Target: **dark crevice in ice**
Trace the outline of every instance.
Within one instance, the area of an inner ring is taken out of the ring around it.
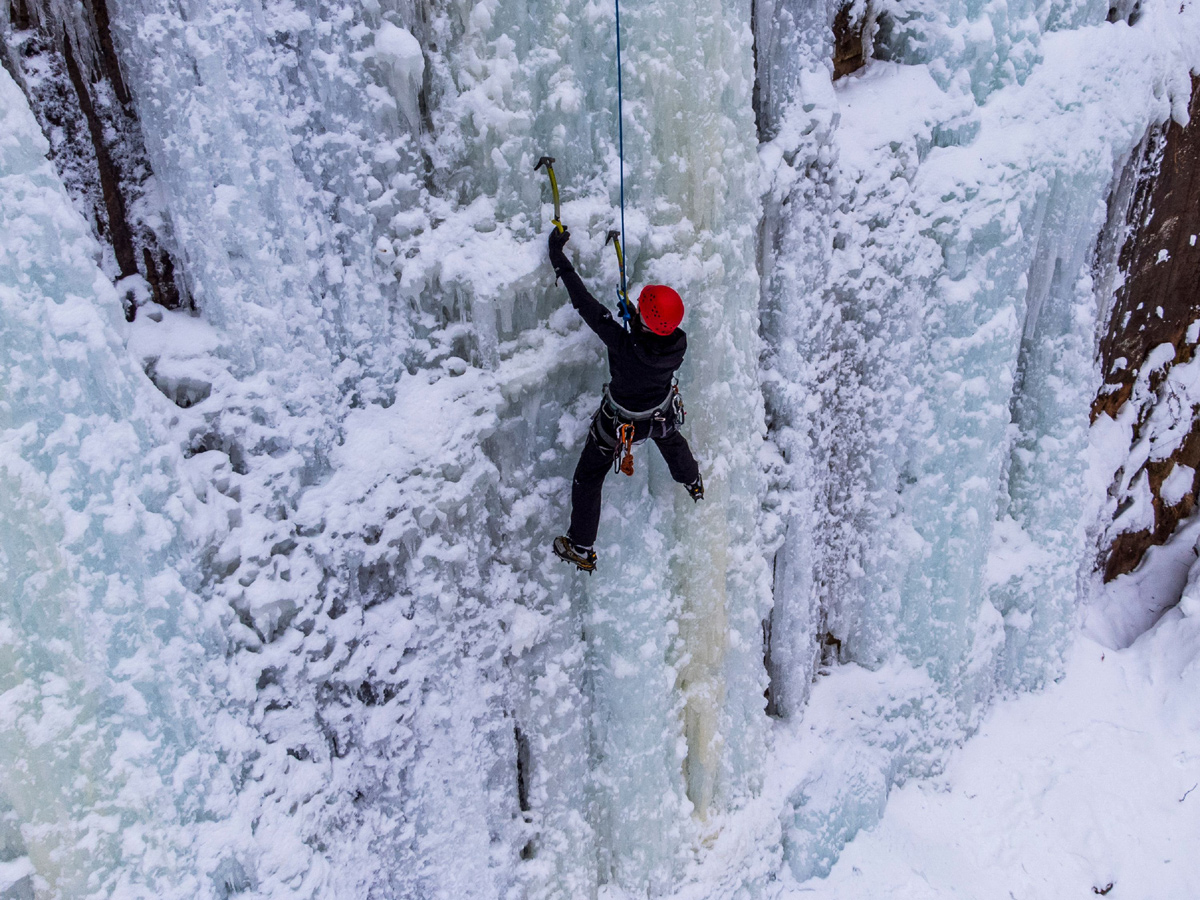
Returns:
[[[50,156],[75,206],[89,220],[97,237],[108,248],[104,269],[113,280],[137,275],[145,279],[152,299],[169,309],[185,305],[176,280],[165,216],[148,191],[151,170],[130,92],[121,73],[105,0],[93,0],[69,9],[71,22],[55,19],[61,10],[52,4],[10,0],[7,26],[0,33],[4,66],[22,89],[50,145]],[[126,291],[126,316],[132,318],[143,295],[132,289]]]
[[[865,5],[845,2],[836,12],[833,22],[833,56],[834,78],[840,78],[859,70],[866,64],[867,54],[866,27],[868,19]]]
[[[530,798],[530,786],[531,770],[530,747],[528,737],[519,726],[514,726],[514,736],[516,747],[516,775],[518,802],[522,817],[526,823],[530,822],[529,814],[532,809]],[[533,858],[534,854],[534,842],[530,840],[524,843],[520,852],[521,859],[526,860]]]
[[[774,688],[773,668],[771,656],[771,647],[773,616],[773,608],[762,622],[763,644],[763,656],[764,668],[767,674],[767,685],[764,691],[764,696],[766,703],[766,714],[774,718],[782,718],[783,714],[776,700],[777,692]]]
[[[96,174],[100,184],[109,227],[108,237],[115,254],[121,277],[138,274],[137,260],[124,199],[119,186],[119,180],[115,166],[104,137],[104,127],[91,100],[89,89],[81,74],[70,39],[64,39],[62,46],[67,72],[75,91],[91,137],[96,163]]]

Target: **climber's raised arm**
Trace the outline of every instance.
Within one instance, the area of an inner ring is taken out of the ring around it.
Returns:
[[[611,350],[627,333],[615,319],[609,309],[599,302],[588,290],[563,251],[563,247],[570,237],[570,232],[566,229],[561,231],[554,229],[549,234],[549,255],[551,264],[556,274],[566,287],[572,304],[587,324]]]

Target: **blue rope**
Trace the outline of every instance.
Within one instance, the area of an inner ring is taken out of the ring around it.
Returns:
[[[624,180],[623,119],[623,95],[621,62],[620,13],[619,0],[615,0],[616,22],[616,41],[618,100],[618,122],[620,177],[621,243],[623,249],[627,249],[625,238],[625,203]],[[625,267],[623,263],[620,267],[620,311],[625,321],[626,328],[629,329],[630,315],[628,303]]]

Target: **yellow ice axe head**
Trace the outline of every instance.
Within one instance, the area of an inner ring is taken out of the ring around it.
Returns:
[[[617,257],[620,276],[620,285],[618,289],[618,310],[628,329],[631,318],[631,310],[628,301],[625,266],[619,231],[614,229],[607,232],[605,244],[613,243]]]
[[[535,171],[540,170],[544,164],[548,174],[552,190],[554,209],[554,215],[552,222],[560,232],[564,231],[564,227],[561,221],[560,198],[556,177],[554,172],[553,165],[555,158],[548,156],[542,156],[535,165]]]
[[[625,269],[625,264],[619,231],[614,229],[607,232],[606,236],[605,245],[613,243],[617,257],[622,283],[622,292],[624,291]]]
[[[607,231],[605,245],[613,242],[620,267],[623,272],[624,266],[623,254],[620,239],[620,232],[616,229]]]

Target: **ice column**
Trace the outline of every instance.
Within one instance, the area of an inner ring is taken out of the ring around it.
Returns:
[[[1100,164],[1088,171],[1060,175],[1048,186],[1036,213],[1042,220],[1028,230],[1036,236],[1027,281],[1024,324],[1011,412],[1015,433],[1008,461],[1006,487],[993,540],[993,554],[1006,561],[1025,555],[1024,567],[995,575],[988,587],[992,604],[1003,614],[1006,628],[1005,657],[999,675],[1002,684],[1025,688],[1037,686],[1056,674],[1075,618],[1078,583],[1090,563],[1080,508],[1090,499],[1084,477],[1089,408],[1099,379],[1094,357],[1091,325],[1108,304],[1095,297],[1092,275],[1093,257],[1105,217],[1104,201],[1111,174]]]
[[[582,4],[532,20],[518,4],[490,3],[431,27],[457,38],[454,91],[432,92],[434,185],[466,208],[475,233],[444,231],[441,239],[489,261],[487,266],[455,267],[431,233],[418,239],[428,262],[408,265],[404,279],[422,277],[425,302],[452,285],[478,336],[478,363],[496,374],[507,402],[493,448],[501,479],[499,495],[512,500],[514,527],[501,537],[502,559],[530,561],[513,572],[514,594],[553,631],[515,667],[534,683],[513,688],[529,756],[531,820],[544,826],[532,843],[533,863],[552,862],[560,890],[595,879],[638,891],[664,892],[673,884],[698,821],[728,809],[754,788],[762,734],[761,621],[766,600],[765,569],[755,547],[760,496],[757,453],[762,415],[757,384],[756,198],[749,7],[686,3],[630,9],[625,25],[628,252],[633,289],[652,280],[677,286],[689,305],[690,356],[682,376],[691,414],[687,431],[704,463],[711,496],[697,508],[670,479],[652,447],[640,451],[637,475],[609,480],[599,544],[603,579],[538,572],[549,539],[562,528],[570,475],[603,379],[604,361],[595,339],[580,330],[543,261],[549,193],[532,166],[541,154],[555,155],[573,240],[568,250],[595,293],[610,304],[617,271],[602,235],[618,222],[613,20]],[[595,842],[594,873],[564,852],[566,836],[588,837],[565,804],[584,801]],[[591,693],[583,730],[557,710],[580,684]],[[589,751],[587,791],[566,787],[578,774],[579,748]],[[582,629],[587,653],[573,641],[570,629]],[[529,242],[518,261],[511,248]]]
[[[179,451],[167,446],[159,423],[172,407],[126,357],[118,332],[125,325],[118,296],[95,263],[99,249],[46,158],[47,144],[15,83],[0,69],[0,439],[0,701],[5,725],[0,731],[0,806],[19,822],[30,876],[52,896],[77,896],[126,888],[166,896],[201,895],[206,888],[195,879],[194,850],[180,828],[221,804],[211,777],[214,762],[205,728],[214,704],[201,674],[205,649],[220,645],[211,618],[183,581],[190,578],[180,523],[198,504],[178,479]],[[33,886],[17,881],[17,896]]]
[[[261,9],[253,2],[195,0],[169,10],[135,0],[114,3],[113,18],[154,171],[164,193],[192,292],[206,319],[230,335],[237,374],[265,373],[284,397],[288,411],[276,424],[277,432],[310,454],[305,445],[329,425],[319,424],[331,399],[332,363],[322,320],[329,315],[315,285],[322,258],[312,251],[321,245],[321,235],[307,207],[313,191],[296,169],[280,89],[271,72],[272,54],[261,28]],[[313,424],[302,424],[302,417],[315,416]]]
[[[685,298],[690,348],[680,382],[691,411],[685,432],[702,462],[709,496],[695,507],[650,450],[648,482],[619,480],[609,488],[599,551],[615,574],[588,588],[596,623],[594,688],[604,730],[599,783],[609,814],[610,843],[618,883],[663,889],[693,828],[680,813],[689,807],[700,824],[753,792],[758,780],[757,759],[765,737],[760,629],[767,601],[765,568],[756,547],[758,509],[762,492],[757,451],[762,432],[762,408],[757,379],[757,279],[754,246],[758,206],[750,99],[752,80],[748,6],[681,3],[632,8],[622,20],[625,42],[627,189],[635,223],[629,236],[633,291],[648,282],[672,284]],[[618,816],[628,798],[637,814]]]
[[[820,483],[814,450],[823,405],[818,394],[822,361],[828,357],[829,313],[821,300],[827,289],[832,255],[834,146],[832,140],[838,114],[826,61],[832,51],[825,4],[759,2],[755,9],[755,33],[758,50],[757,118],[766,186],[760,241],[762,284],[761,329],[764,343],[763,384],[770,438],[781,457],[773,470],[769,504],[780,532],[774,562],[774,603],[769,617],[768,658],[772,714],[784,716],[798,713],[806,702],[820,654],[819,638],[826,630],[820,599],[821,562],[819,512],[827,491]]]

